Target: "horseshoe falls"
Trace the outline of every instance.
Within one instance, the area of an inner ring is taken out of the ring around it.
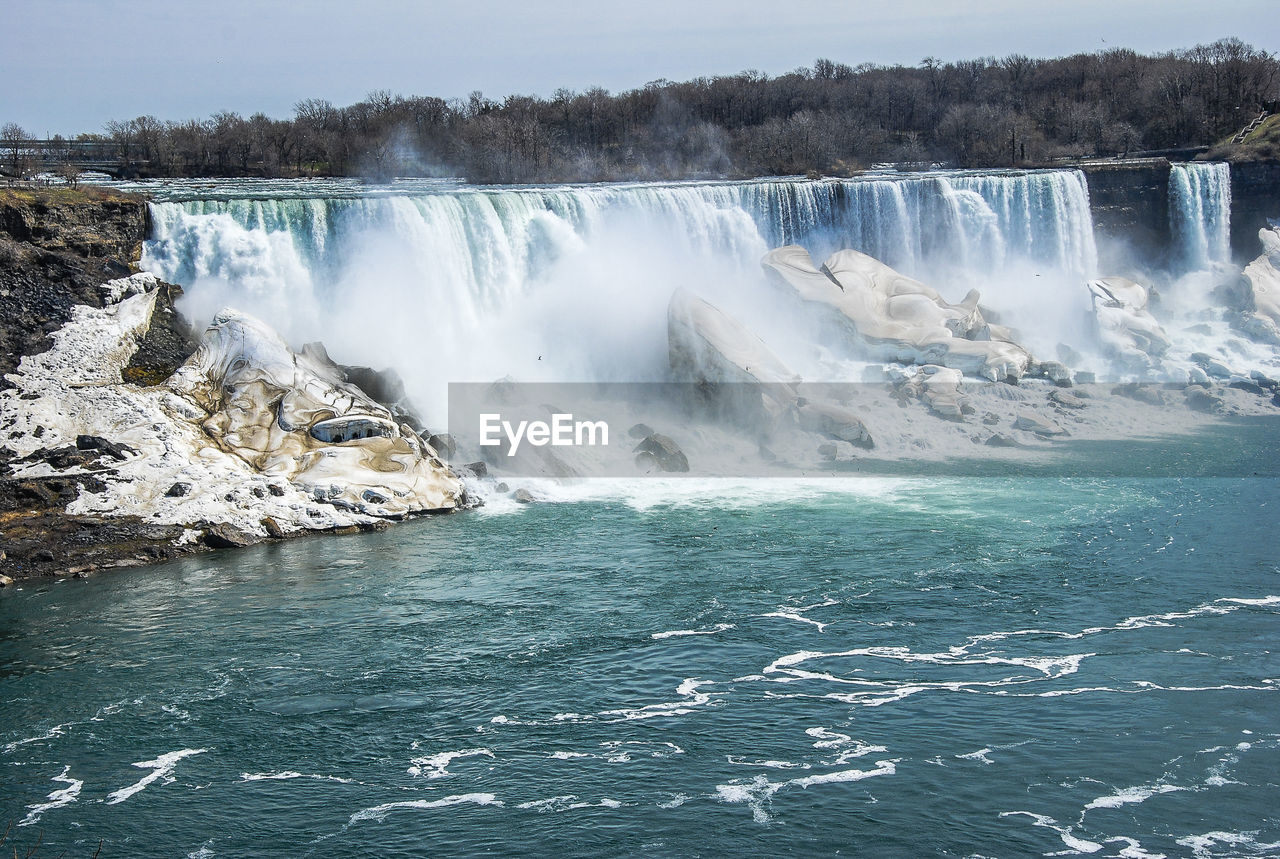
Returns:
[[[1280,494],[1273,424],[1243,419],[1191,434],[1159,478],[986,471],[970,476],[522,480],[536,504],[495,491],[483,508],[405,522],[380,532],[317,536],[59,581],[32,580],[0,591],[0,819],[12,825],[0,848],[100,856],[743,855],[1239,857],[1280,856],[1280,543],[1275,538]],[[144,266],[186,289],[181,307],[197,320],[228,304],[265,318],[296,345],[320,338],[339,361],[395,368],[428,413],[445,381],[641,381],[667,378],[667,300],[680,287],[731,312],[807,379],[857,379],[860,372],[761,275],[760,256],[777,245],[800,243],[819,261],[836,248],[860,248],[958,302],[975,286],[985,308],[1051,359],[1064,344],[1101,378],[1128,379],[1094,348],[1088,280],[1098,272],[1086,185],[1080,172],[1060,170],[671,184],[482,189],[438,180],[369,187],[350,182],[218,181],[152,184],[154,229]],[[1173,367],[1196,366],[1192,353],[1276,374],[1276,350],[1244,340],[1196,278],[1224,270],[1225,170],[1192,165],[1171,177],[1178,270],[1154,274]],[[895,414],[978,433],[982,412],[955,423],[890,403]],[[1085,451],[1101,460],[1128,458],[1131,448],[1101,440]],[[995,386],[1013,398],[1047,380]],[[1068,407],[1045,413],[1074,428]]]

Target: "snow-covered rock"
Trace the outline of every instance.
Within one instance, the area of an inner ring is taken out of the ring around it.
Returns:
[[[1032,360],[1027,350],[1005,338],[1012,336],[1008,330],[985,322],[978,307],[978,293],[972,290],[960,304],[949,304],[935,289],[903,275],[872,257],[850,249],[833,254],[819,271],[805,249],[793,245],[770,251],[763,260],[765,267],[777,273],[803,301],[825,309],[852,334],[872,359],[917,364],[938,364],[997,381],[1024,376]]]
[[[1098,326],[1099,335],[1106,349],[1128,369],[1138,372],[1154,369],[1172,342],[1159,323],[1148,311],[1149,293],[1146,287],[1128,279],[1112,276],[1089,281],[1088,287],[1093,298],[1093,307]]]
[[[463,488],[418,438],[391,423],[389,413],[355,389],[339,384],[336,367],[295,354],[264,324],[230,310],[218,316],[198,351],[167,386],[141,387],[123,382],[121,374],[148,329],[158,294],[143,274],[105,285],[104,292],[124,299],[104,308],[74,306],[70,322],[52,334],[53,348],[41,354],[24,356],[16,372],[5,377],[15,386],[0,393],[0,443],[19,459],[42,450],[75,444],[78,436],[98,436],[136,451],[100,475],[105,491],[83,491],[66,509],[70,515],[131,516],[151,523],[203,526],[221,522],[260,537],[269,533],[262,520],[269,518],[282,533],[365,524],[376,518],[457,507]],[[337,441],[335,419],[375,421],[374,438]],[[37,457],[29,465],[15,464],[15,478],[46,476],[53,469]],[[313,424],[329,421],[329,442],[311,435]],[[179,482],[190,487],[183,495],[167,494]]]
[[[1246,286],[1246,307],[1242,329],[1256,339],[1280,345],[1280,226],[1259,230],[1259,237],[1264,252],[1245,268],[1243,274]]]

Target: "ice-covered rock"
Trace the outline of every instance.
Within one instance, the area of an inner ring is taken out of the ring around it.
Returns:
[[[803,301],[823,308],[851,333],[872,359],[917,364],[937,364],[997,381],[1022,377],[1032,360],[1027,350],[1008,339],[1012,332],[984,320],[978,307],[978,293],[972,290],[959,305],[948,303],[935,289],[901,274],[872,257],[854,250],[841,250],[832,255],[819,271],[804,248],[789,245],[769,252],[762,261],[766,268],[778,274]]]
[[[341,371],[320,349],[307,348],[296,354],[273,329],[251,316],[226,308],[213,319],[198,349],[167,383],[170,390],[192,402],[208,415],[200,423],[206,435],[225,451],[239,457],[259,473],[289,481],[322,502],[376,516],[394,516],[457,507],[462,486],[411,428],[395,421],[391,412],[345,380]]]
[[[920,400],[939,416],[953,420],[962,420],[965,412],[969,410],[966,398],[960,389],[963,377],[959,370],[935,365],[923,365],[915,375],[904,380],[899,387],[907,395]]]
[[[792,387],[800,381],[800,376],[785,365],[762,340],[745,326],[716,307],[681,288],[672,295],[668,308],[669,361],[677,378],[686,378],[701,382],[751,383]]]
[[[802,378],[791,369],[750,329],[715,306],[680,289],[673,294],[668,307],[669,360],[676,379],[724,386],[718,391],[722,407],[729,405],[735,418],[764,422],[771,430],[786,426],[794,426],[864,447],[872,446],[871,434],[855,413],[841,406],[800,396],[797,392]]]
[[[1245,289],[1243,319],[1240,328],[1255,339],[1280,345],[1280,226],[1259,230],[1259,237],[1264,252],[1244,269],[1243,278]]]
[[[1170,346],[1171,341],[1159,323],[1148,311],[1149,294],[1147,288],[1131,280],[1113,276],[1088,281],[1100,337],[1107,350],[1129,370],[1143,372],[1153,369]]]
[[[210,526],[224,523],[255,537],[269,536],[264,517],[281,533],[369,524],[375,517],[457,507],[462,488],[421,444],[383,423],[390,415],[352,388],[333,384],[333,369],[292,353],[273,331],[250,317],[224,313],[173,384],[144,387],[123,382],[122,373],[147,332],[158,295],[137,277],[106,287],[123,298],[104,308],[74,306],[69,322],[51,335],[54,347],[41,354],[24,356],[17,370],[5,377],[15,386],[0,393],[0,443],[20,460],[42,451],[73,446],[90,437],[108,440],[125,454],[106,471],[96,471],[98,489],[84,489],[65,509],[69,515],[135,518],[158,525]],[[389,436],[326,443],[310,435],[312,423],[345,418],[373,419]],[[36,455],[13,474],[17,478],[47,476],[58,469]]]

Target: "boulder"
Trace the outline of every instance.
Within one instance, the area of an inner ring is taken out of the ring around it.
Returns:
[[[1125,383],[1115,386],[1112,390],[1113,394],[1126,397],[1137,401],[1157,406],[1164,406],[1167,402],[1158,386],[1136,383]]]
[[[518,488],[514,493],[513,497],[516,502],[524,504],[532,503],[536,500],[531,493],[525,488]]]
[[[817,452],[824,460],[838,462],[846,462],[854,460],[856,456],[854,445],[846,441],[837,440],[824,443],[818,446]]]
[[[1193,385],[1184,389],[1185,400],[1188,407],[1199,412],[1213,413],[1221,411],[1223,404],[1222,398],[1214,394],[1209,390],[1201,386]]]
[[[1061,389],[1055,389],[1049,393],[1048,398],[1051,402],[1063,408],[1075,410],[1085,408],[1085,402],[1078,397]]]
[[[260,542],[259,537],[232,525],[220,523],[209,526],[203,534],[203,543],[212,548],[240,548],[249,546]]]
[[[651,456],[658,469],[664,472],[689,472],[688,460],[677,444],[669,437],[658,433],[654,433],[648,436],[633,449],[633,453]]]
[[[851,411],[842,407],[826,403],[807,401],[796,406],[796,411],[800,428],[809,431],[818,432],[831,438],[864,448],[874,448],[872,437],[860,418]]]
[[[188,496],[193,486],[187,482],[179,481],[173,483],[165,493],[166,497],[174,498]]]
[[[1043,437],[1050,437],[1066,435],[1066,431],[1052,420],[1030,411],[1019,411],[1013,425],[1015,429],[1027,431]]]

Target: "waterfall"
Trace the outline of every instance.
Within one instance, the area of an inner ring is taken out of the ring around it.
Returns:
[[[821,181],[780,180],[672,185],[643,184],[539,189],[453,189],[433,192],[366,196],[282,196],[203,199],[153,203],[154,234],[147,246],[147,266],[163,277],[188,285],[212,278],[248,292],[294,292],[327,288],[373,240],[383,254],[396,247],[424,288],[422,296],[457,302],[462,295],[482,306],[511,296],[531,283],[570,246],[589,243],[610,227],[624,222],[637,229],[658,232],[687,251],[736,255],[752,267],[768,247],[804,243],[817,258],[844,247],[862,250],[909,274],[922,276],[934,267],[995,270],[1016,259],[1088,276],[1097,261],[1083,175],[1073,170],[991,175],[952,174]]]
[[[1174,245],[1182,256],[1180,262],[1184,272],[1205,269],[1216,263],[1230,262],[1230,240],[1229,231],[1231,198],[1229,165],[1225,163],[1190,162],[1173,165],[1169,179],[1169,203],[1170,225]]]
[[[261,317],[295,343],[321,338],[344,361],[397,367],[410,385],[428,380],[485,381],[511,374],[523,380],[657,380],[667,373],[665,312],[670,294],[680,286],[731,310],[803,371],[816,344],[787,319],[795,310],[762,275],[759,262],[768,249],[785,244],[804,244],[819,261],[838,248],[860,249],[958,299],[972,286],[1027,320],[1068,318],[1086,298],[1070,286],[1095,273],[1096,259],[1086,185],[1078,170],[873,175],[849,179],[483,188],[434,181],[368,188],[353,183],[251,182],[171,186],[155,195],[152,238],[145,246],[143,267],[187,289],[182,308],[197,321],[228,305]]]

